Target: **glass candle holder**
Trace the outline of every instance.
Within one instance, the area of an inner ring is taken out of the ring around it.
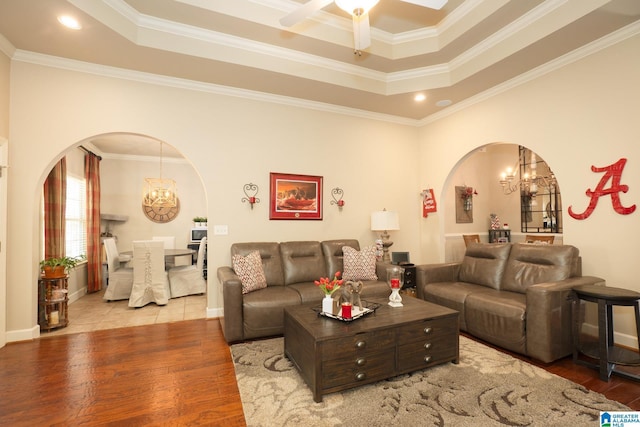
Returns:
[[[391,289],[391,293],[389,297],[389,305],[393,307],[403,307],[402,298],[400,294],[400,290],[402,289],[404,281],[404,269],[400,267],[392,267],[387,269],[387,282]]]

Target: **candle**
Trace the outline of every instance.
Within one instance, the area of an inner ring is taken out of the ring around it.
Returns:
[[[342,317],[346,319],[348,319],[352,318],[352,304],[348,302],[344,302],[346,303],[342,303]]]
[[[50,323],[51,325],[55,325],[59,323],[59,312],[57,311],[52,311],[50,314]]]
[[[399,288],[400,286],[400,280],[397,278],[392,278],[391,281],[391,287],[394,288]]]

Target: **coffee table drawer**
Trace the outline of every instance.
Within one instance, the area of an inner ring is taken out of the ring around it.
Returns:
[[[322,348],[322,360],[325,361],[337,359],[343,359],[359,355],[367,354],[373,352],[377,352],[383,349],[392,349],[395,345],[395,331],[390,329],[385,330],[375,331],[334,339],[324,342]]]
[[[347,357],[346,359],[336,359],[322,363],[323,388],[328,389],[348,385],[355,386],[359,383],[369,382],[388,378],[390,374],[394,372],[395,368],[395,348],[382,352],[371,353],[367,355]]]
[[[398,349],[398,368],[401,372],[417,370],[448,361],[457,361],[459,352],[459,338],[457,334],[443,334],[439,336],[399,346]]]
[[[458,319],[457,315],[455,316],[437,319],[432,319],[415,322],[410,323],[398,330],[399,338],[399,342],[404,343],[415,341],[422,341],[426,339],[430,339],[444,335],[459,334],[458,325]]]

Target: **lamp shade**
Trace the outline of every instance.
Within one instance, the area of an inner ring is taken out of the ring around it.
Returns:
[[[380,231],[399,230],[399,218],[397,212],[382,210],[384,211],[377,211],[371,213],[371,231]]]

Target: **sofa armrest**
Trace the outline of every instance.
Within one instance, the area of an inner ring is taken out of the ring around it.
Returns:
[[[244,339],[243,301],[242,287],[240,279],[231,267],[225,266],[217,268],[217,277],[222,287],[223,299],[223,315],[220,319],[221,325],[226,342],[230,342],[240,341]]]
[[[423,286],[429,283],[449,282],[453,282],[457,281],[461,263],[458,262],[454,263],[445,263],[420,265],[416,266],[416,289],[417,297],[424,300]]]
[[[527,351],[528,355],[544,362],[551,362],[572,353],[572,329],[571,306],[571,292],[574,287],[587,284],[604,285],[604,279],[590,276],[568,278],[561,281],[537,284],[528,287],[526,291],[526,329]]]

